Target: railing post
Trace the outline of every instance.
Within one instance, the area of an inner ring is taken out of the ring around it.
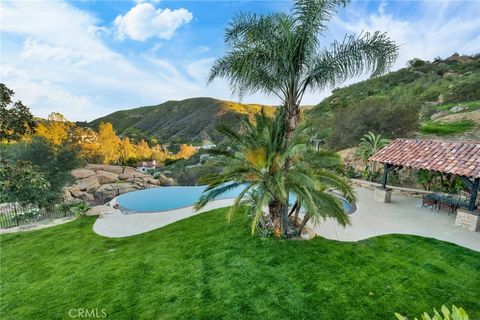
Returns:
[[[19,220],[16,207],[16,204],[13,204],[14,212],[15,214],[15,218],[16,226],[19,226]]]

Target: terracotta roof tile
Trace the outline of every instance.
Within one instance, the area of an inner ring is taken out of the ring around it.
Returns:
[[[425,169],[474,178],[480,178],[480,142],[450,142],[438,140],[420,140],[396,139],[388,145],[369,158],[369,161],[373,161],[418,169]]]

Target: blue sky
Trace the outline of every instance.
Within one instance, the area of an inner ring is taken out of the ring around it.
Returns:
[[[289,11],[292,5],[291,1],[57,1],[0,1],[0,80],[16,92],[16,97],[29,106],[34,114],[45,117],[52,111],[61,112],[72,120],[90,120],[117,110],[199,96],[208,96],[235,101],[225,81],[219,80],[207,86],[206,77],[213,60],[224,53],[223,33],[230,20],[239,12],[246,11],[266,14],[277,11]],[[438,56],[446,57],[457,51],[463,54],[480,53],[480,1],[431,1],[354,1],[329,23],[329,31],[322,36],[325,46],[335,39],[342,39],[344,35],[366,31],[385,31],[401,46],[399,58],[393,69],[401,68],[411,58],[433,59]],[[304,104],[316,104],[329,94],[331,87],[323,91],[311,93],[304,98]],[[259,94],[245,97],[243,101],[270,104],[279,103],[274,97]],[[351,79],[346,84],[366,78]]]

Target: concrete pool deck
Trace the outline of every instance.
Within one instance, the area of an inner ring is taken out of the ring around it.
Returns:
[[[358,198],[357,211],[350,215],[352,224],[344,228],[340,226],[332,219],[328,219],[317,226],[311,226],[316,234],[328,239],[342,241],[357,241],[376,236],[388,234],[410,234],[428,237],[453,243],[480,252],[480,233],[467,230],[454,225],[455,215],[442,211],[438,212],[425,208],[421,208],[421,199],[393,194],[391,203],[381,203],[373,200],[373,191],[366,189],[356,188]],[[97,220],[93,227],[94,232],[100,235],[108,237],[126,237],[151,231],[180,220],[187,218],[196,214],[192,207],[188,207],[169,211],[152,213],[144,213],[122,214],[116,209],[113,213]],[[232,205],[233,200],[220,200],[210,203],[201,212]]]

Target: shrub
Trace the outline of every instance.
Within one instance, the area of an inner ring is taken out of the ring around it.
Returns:
[[[393,102],[386,98],[382,97],[372,97],[366,99],[357,105],[345,108],[335,111],[331,120],[332,134],[328,139],[328,143],[332,148],[341,149],[357,145],[362,136],[371,131],[389,138],[408,136],[418,128],[418,110],[414,101],[406,102]]]
[[[421,320],[469,320],[469,318],[465,310],[461,308],[457,308],[454,304],[452,307],[452,311],[450,311],[444,304],[441,308],[441,315],[435,308],[433,316],[431,316],[425,312],[421,317]],[[395,316],[400,320],[407,320],[407,318],[395,312]],[[415,320],[420,320],[417,318],[415,318]]]
[[[443,136],[448,135],[452,135],[461,133],[466,132],[470,130],[475,126],[475,122],[470,119],[465,119],[457,121],[446,123],[442,122],[430,121],[426,122],[421,125],[421,132],[425,134],[433,134]]]
[[[77,202],[70,206],[69,211],[73,213],[76,217],[77,216],[84,214],[89,208],[88,204],[87,204],[83,202]]]

